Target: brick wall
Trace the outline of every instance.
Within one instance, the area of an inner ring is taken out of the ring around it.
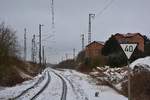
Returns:
[[[115,37],[118,41],[120,43],[138,43],[138,49],[143,52],[144,52],[144,39],[140,34],[136,34],[131,36],[125,36],[118,34],[116,35],[115,36]]]
[[[98,56],[101,55],[101,50],[103,47],[103,45],[99,43],[95,42],[92,43],[86,46],[85,53],[87,58],[88,57],[92,57],[93,58]]]

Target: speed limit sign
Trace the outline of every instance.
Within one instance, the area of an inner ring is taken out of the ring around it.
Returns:
[[[131,56],[135,49],[137,45],[136,43],[132,44],[120,44],[121,47],[126,55],[129,60]]]
[[[135,49],[137,45],[137,43],[131,43],[129,44],[120,44],[120,45],[128,59],[127,61],[128,67],[128,100],[131,100],[131,94],[130,81],[130,64],[129,60]]]

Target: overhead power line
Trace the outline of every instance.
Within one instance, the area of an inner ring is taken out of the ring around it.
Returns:
[[[46,38],[42,39],[42,41],[46,41],[50,38],[54,37],[54,35],[50,34],[52,35],[47,36]]]
[[[104,11],[108,9],[110,6],[115,0],[111,0],[108,4],[105,5],[103,9],[99,11],[100,12],[96,14],[96,17],[102,15]]]
[[[54,33],[55,35],[55,19],[54,6],[54,0],[50,0],[50,6],[51,18],[52,22],[51,23],[51,30],[52,32],[48,34],[43,35],[44,39],[42,39],[42,41],[46,41],[51,38],[55,36]]]

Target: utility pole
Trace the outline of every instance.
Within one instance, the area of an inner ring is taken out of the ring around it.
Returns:
[[[42,45],[41,40],[41,27],[44,25],[40,24],[39,25],[39,61],[40,67],[42,67],[41,60],[42,56],[41,58],[41,43]]]
[[[68,58],[68,54],[66,52],[65,57],[66,55],[66,61]]]
[[[24,61],[26,61],[27,52],[26,39],[27,39],[26,36],[26,27],[24,30]]]
[[[34,42],[33,44],[34,41],[32,37],[32,41],[31,44],[32,42],[31,53],[31,61],[34,62],[34,48],[33,50],[34,47],[33,46]]]
[[[61,63],[63,60],[63,55],[61,58]]]
[[[89,21],[88,34],[88,44],[91,43],[91,19],[95,17],[95,14],[89,14]]]
[[[82,50],[84,50],[84,34],[81,34],[82,44]]]
[[[45,65],[45,53],[44,46],[42,46],[42,52],[43,60],[42,58],[43,62],[43,65]]]
[[[33,35],[32,42],[32,51],[31,49],[32,53],[31,51],[32,55],[31,53],[31,58],[34,63],[36,62],[36,56],[35,58],[36,54],[36,46],[35,39],[35,35]]]
[[[52,29],[56,28],[55,27],[55,23],[54,14],[54,0],[51,0],[51,8],[52,20]],[[54,31],[54,30],[53,29],[53,31]]]
[[[33,42],[34,54],[34,63],[36,63],[36,48],[37,50],[36,45],[35,34],[33,36]]]
[[[73,59],[75,59],[75,48],[73,48]]]

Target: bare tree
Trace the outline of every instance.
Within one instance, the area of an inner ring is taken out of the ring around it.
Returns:
[[[16,35],[14,34],[17,32],[7,26],[6,27],[4,22],[3,21],[0,25],[0,62],[4,61],[5,60],[9,58],[7,57],[16,57],[18,52],[17,39]]]

